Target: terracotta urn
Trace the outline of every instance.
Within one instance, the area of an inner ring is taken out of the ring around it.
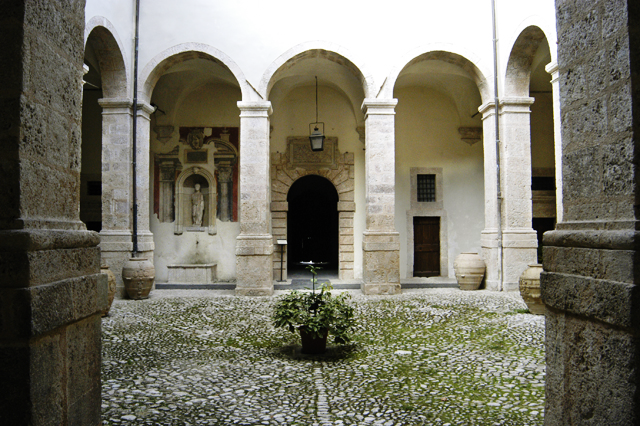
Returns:
[[[102,312],[103,317],[108,315],[114,299],[116,291],[116,278],[113,272],[111,271],[106,263],[101,263],[101,273],[107,275],[108,279],[108,304],[106,308]]]
[[[123,268],[122,275],[126,293],[132,299],[138,300],[148,298],[155,278],[155,269],[153,264],[148,258],[141,258],[133,257],[125,261]]]
[[[521,296],[527,305],[531,313],[539,315],[543,315],[545,312],[545,306],[541,299],[540,280],[540,276],[543,269],[542,264],[531,264],[522,274],[519,279],[519,287]]]
[[[480,286],[485,274],[486,265],[481,257],[476,253],[470,253],[466,252],[457,256],[454,262],[454,269],[457,281],[461,290],[477,290]]]

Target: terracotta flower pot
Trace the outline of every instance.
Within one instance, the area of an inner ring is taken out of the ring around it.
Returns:
[[[148,298],[155,278],[155,271],[153,263],[146,258],[134,258],[132,257],[125,262],[122,273],[125,289],[127,294],[130,298],[135,300]]]
[[[457,256],[454,262],[454,268],[457,281],[461,290],[477,290],[480,286],[485,274],[486,267],[484,261],[477,253],[462,253]]]
[[[304,328],[300,327],[299,330],[302,342],[302,346],[301,353],[306,354],[320,354],[326,352],[326,346],[328,334],[327,330],[324,331],[323,335],[318,336],[314,336],[313,333],[309,332]]]
[[[113,273],[106,264],[101,265],[101,273],[106,274],[108,278],[108,304],[106,309],[101,312],[103,317],[108,315],[114,299],[116,291],[116,279]]]
[[[541,315],[545,314],[545,306],[541,299],[540,280],[540,276],[543,269],[542,264],[531,264],[522,274],[519,279],[519,287],[521,296],[527,305],[531,313]]]

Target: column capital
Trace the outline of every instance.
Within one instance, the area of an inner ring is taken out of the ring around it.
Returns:
[[[395,115],[395,108],[398,102],[398,99],[385,99],[365,98],[362,104],[361,108],[365,116],[370,114],[381,115]]]
[[[248,102],[242,101],[238,101],[237,105],[241,112],[240,117],[267,117],[273,113],[271,102],[267,101],[252,101]]]
[[[148,119],[150,119],[151,114],[155,112],[155,108],[150,105],[150,104],[143,101],[138,101],[137,106],[137,115],[138,117],[142,117]]]
[[[545,71],[550,74],[552,78],[551,81],[552,84],[558,81],[559,79],[559,67],[557,62],[551,62],[545,66]]]
[[[98,99],[98,103],[103,110],[103,114],[106,113],[122,113],[131,112],[132,104],[132,100],[125,98],[102,98]]]

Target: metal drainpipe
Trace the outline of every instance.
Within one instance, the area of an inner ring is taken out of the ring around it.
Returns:
[[[503,291],[503,247],[502,224],[502,215],[501,213],[502,205],[500,161],[500,140],[499,109],[498,66],[498,46],[496,18],[496,7],[495,0],[492,0],[492,18],[493,40],[494,89],[495,126],[495,130],[497,185],[497,217],[498,221],[497,225],[498,241],[498,290]]]
[[[137,168],[136,166],[137,156],[136,152],[137,148],[137,118],[138,100],[137,96],[138,76],[138,64],[139,16],[140,0],[136,0],[135,14],[134,57],[133,82],[133,122],[132,128],[133,132],[132,137],[132,172],[133,176],[132,195],[132,200],[133,204],[132,209],[133,218],[132,225],[132,236],[133,248],[132,257],[136,257],[138,253],[137,228]]]

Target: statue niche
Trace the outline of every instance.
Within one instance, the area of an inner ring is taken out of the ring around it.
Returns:
[[[216,234],[216,211],[217,197],[216,188],[217,186],[214,175],[207,169],[200,167],[189,167],[180,174],[176,183],[176,196],[175,207],[176,217],[174,234],[181,234],[185,231],[190,232],[202,232],[206,231],[210,234]]]

